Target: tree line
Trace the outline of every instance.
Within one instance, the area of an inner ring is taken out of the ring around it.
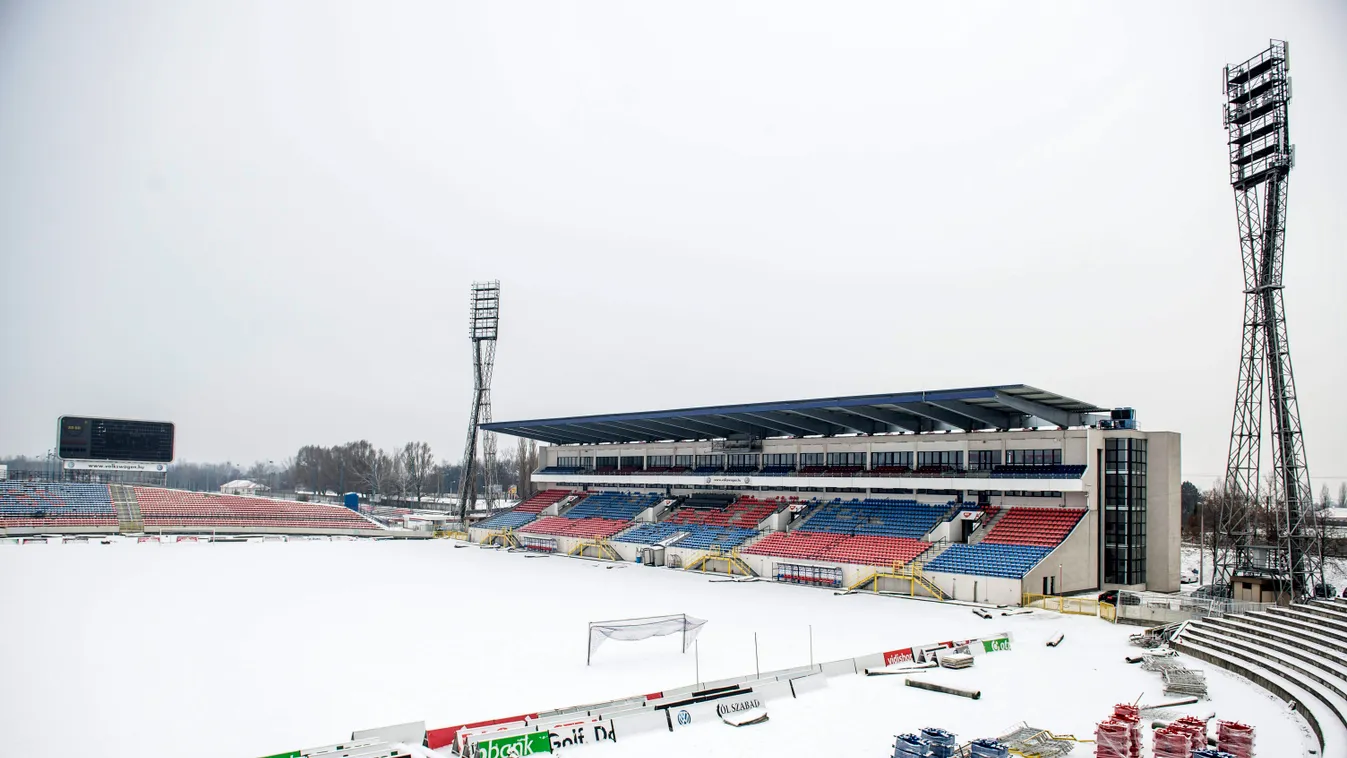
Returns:
[[[228,482],[245,478],[278,493],[293,492],[302,496],[310,494],[357,492],[367,499],[386,502],[415,503],[457,495],[462,471],[461,461],[437,460],[429,442],[413,441],[393,449],[379,449],[365,439],[338,445],[304,445],[294,455],[278,461],[266,460],[247,464],[180,461],[168,465],[166,483],[169,488],[199,491],[215,491]],[[490,480],[499,487],[499,496],[506,496],[513,486],[521,498],[535,494],[529,475],[538,468],[538,443],[520,438],[515,449],[498,455]],[[24,472],[42,473],[48,479],[56,474],[59,463],[40,457],[16,456],[2,460],[18,478]],[[478,499],[486,499],[486,476],[478,470]]]

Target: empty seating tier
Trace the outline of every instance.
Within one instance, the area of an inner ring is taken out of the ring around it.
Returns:
[[[309,529],[364,529],[375,530],[379,527],[348,509],[338,506],[207,493],[135,487],[134,491],[146,527],[193,527],[205,530],[236,527]]]
[[[1050,548],[1005,544],[988,544],[984,542],[974,545],[952,544],[945,551],[925,565],[925,571],[1009,578],[1022,578],[1050,552]]]
[[[1025,545],[1043,547],[1055,547],[1069,534],[1085,513],[1084,509],[1021,507],[1011,507],[978,544]]]
[[[537,494],[514,507],[513,511],[519,513],[539,513],[551,505],[572,494],[569,490],[546,490]]]
[[[617,536],[614,541],[638,544],[661,544],[678,536],[677,540],[667,543],[681,548],[729,550],[739,546],[757,534],[756,530],[732,527],[662,522],[641,524]]]
[[[693,498],[689,498],[685,506],[666,519],[666,523],[687,524],[698,524],[755,529],[760,522],[777,511],[782,506],[782,501],[763,500],[747,496],[738,499],[728,506],[717,509],[703,509],[692,505]]]
[[[609,538],[632,525],[628,520],[622,520],[592,517],[588,518],[575,518],[551,516],[544,516],[521,527],[518,531],[538,535],[573,537],[587,539]]]
[[[824,504],[800,527],[799,531],[822,532],[850,535],[862,534],[919,539],[938,523],[950,508],[949,504],[923,504],[913,500],[872,498],[864,500],[843,501],[839,500]]]
[[[537,517],[536,513],[514,510],[499,514],[480,523],[475,525],[478,528],[496,530],[514,529],[534,521]]]
[[[572,519],[597,518],[629,521],[643,511],[664,499],[663,495],[656,493],[598,492],[591,494],[567,512],[564,517]]]
[[[931,547],[931,543],[917,539],[863,535],[846,537],[823,551],[820,559],[856,564],[885,566],[906,564],[919,556]]]
[[[743,550],[744,553],[788,558],[815,559],[826,550],[843,539],[843,535],[819,532],[794,531],[789,533],[777,532],[770,532],[762,539]]]
[[[0,527],[14,528],[27,527],[117,527],[118,521],[108,487],[102,484],[7,482],[0,482]]]

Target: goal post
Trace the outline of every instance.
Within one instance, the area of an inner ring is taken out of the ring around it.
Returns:
[[[620,641],[639,641],[653,637],[680,634],[682,641],[682,651],[686,653],[707,621],[685,614],[675,614],[662,616],[622,619],[592,622],[588,623],[586,665],[590,664],[593,654],[604,641],[610,639]]]

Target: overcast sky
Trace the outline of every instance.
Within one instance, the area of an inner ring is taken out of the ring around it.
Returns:
[[[1291,41],[1293,171],[1285,277],[1291,342],[1314,489],[1347,478],[1347,255],[1347,141],[1347,5],[1340,3],[958,4],[731,2],[78,2],[0,0],[0,454],[41,454],[54,445],[56,417],[68,413],[176,421],[180,460],[280,460],[306,443],[429,441],[440,458],[460,457],[471,386],[465,295],[472,279],[502,280],[502,325],[494,391],[496,419],[1024,382],[1103,406],[1134,405],[1142,427],[1182,432],[1184,475],[1207,487],[1224,469],[1240,342],[1241,270],[1221,111],[1221,67],[1258,53],[1272,36]]]

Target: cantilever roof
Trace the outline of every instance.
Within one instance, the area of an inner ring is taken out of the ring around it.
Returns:
[[[760,438],[824,435],[1018,428],[1033,426],[1078,426],[1092,423],[1089,415],[1105,409],[1027,385],[996,386],[690,408],[655,411],[487,423],[483,429],[558,444],[718,439],[748,435]]]

